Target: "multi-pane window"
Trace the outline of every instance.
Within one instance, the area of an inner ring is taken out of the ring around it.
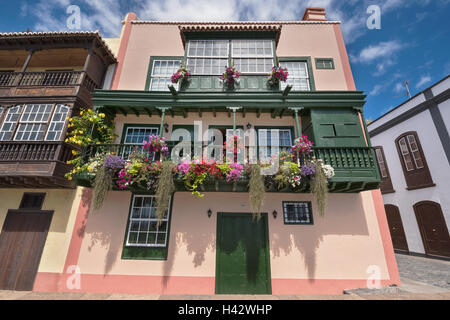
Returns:
[[[272,40],[231,40],[232,52],[231,56],[238,71],[242,73],[269,73],[274,65],[273,58],[273,53]]]
[[[332,58],[317,58],[316,61],[316,69],[334,69],[334,63]]]
[[[223,73],[225,67],[229,66],[229,58],[233,61],[236,69],[241,73],[248,73],[252,74],[263,73],[269,73],[274,64],[273,41],[271,40],[192,40],[188,42],[187,59],[187,68],[195,75],[219,75]]]
[[[159,129],[156,127],[141,127],[135,126],[137,127],[127,127],[125,133],[123,140],[123,144],[131,146],[124,146],[122,152],[122,157],[127,158],[131,152],[135,150],[136,148],[141,146],[144,140],[148,140],[149,135],[158,135]]]
[[[379,148],[375,148],[375,152],[376,154],[377,160],[382,178],[384,178],[388,177],[387,170],[384,158],[382,152],[383,151]]]
[[[59,141],[66,122],[68,113],[69,113],[70,108],[67,106],[61,105],[57,105],[53,114],[46,136],[46,141]]]
[[[305,202],[283,202],[283,215],[285,224],[313,224],[312,205],[310,201]]]
[[[287,68],[289,73],[288,78],[286,82],[281,82],[282,90],[288,85],[292,85],[292,89],[296,91],[309,91],[310,89],[309,73],[308,72],[307,62],[301,61],[280,61],[280,67]]]
[[[274,155],[282,151],[288,151],[292,144],[291,129],[258,129],[258,138],[259,156],[260,160],[269,159]]]
[[[418,169],[420,169],[424,167],[422,159],[414,135],[408,135],[405,137],[401,138],[398,142],[405,166],[407,171],[412,171]]]
[[[168,85],[172,85],[171,78],[172,74],[176,72],[180,67],[180,60],[154,60],[152,68],[151,79],[149,89],[151,91],[169,91]]]
[[[53,106],[50,104],[34,104],[32,105],[25,105],[25,108],[19,121],[18,127],[15,135],[14,140],[21,141],[34,141],[43,140],[44,134]]]
[[[154,247],[164,247],[167,245],[167,241],[169,218],[169,214],[167,211],[159,224],[156,215],[156,200],[155,196],[147,195],[133,195],[128,232],[126,240],[126,245],[129,246]]]
[[[8,109],[6,117],[0,130],[0,141],[3,140],[11,140],[12,134],[16,125],[17,121],[19,118],[22,110],[22,106],[17,106]]]
[[[187,63],[187,68],[190,70],[192,74],[201,75],[220,75],[228,64],[229,48],[229,40],[192,40],[188,42]]]

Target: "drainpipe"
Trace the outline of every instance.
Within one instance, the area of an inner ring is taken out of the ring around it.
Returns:
[[[301,135],[301,128],[298,115],[298,112],[304,109],[303,107],[296,107],[294,108],[289,108],[289,109],[294,111],[296,123],[297,135],[299,138]]]

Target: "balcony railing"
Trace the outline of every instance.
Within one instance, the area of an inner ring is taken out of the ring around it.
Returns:
[[[64,86],[71,86],[84,85],[90,92],[99,87],[99,85],[92,80],[84,71],[46,71],[44,72],[14,72],[0,73],[0,87],[16,87],[39,86],[55,86],[59,87]]]
[[[0,162],[24,162],[28,161],[35,162],[43,162],[54,161],[64,163],[64,164],[72,158],[72,154],[73,146],[63,142],[41,142],[43,141],[35,142],[11,142],[0,142]]]

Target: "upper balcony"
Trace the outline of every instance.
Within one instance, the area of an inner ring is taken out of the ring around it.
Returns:
[[[115,57],[97,32],[26,32],[24,33],[6,33],[0,34],[0,105],[13,105],[23,103],[53,102],[58,103],[77,103],[83,107],[92,107],[91,95],[92,91],[102,86],[106,71],[109,65],[116,63]]]

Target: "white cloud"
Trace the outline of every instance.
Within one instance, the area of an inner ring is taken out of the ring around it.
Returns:
[[[428,75],[423,75],[420,79],[418,83],[416,84],[416,88],[419,88],[432,81],[431,77]]]
[[[400,42],[396,40],[381,42],[376,45],[370,45],[362,50],[356,60],[363,63],[370,63],[381,58],[385,58],[391,56],[403,48],[403,46]]]
[[[381,85],[378,84],[374,86],[372,90],[371,90],[369,94],[375,96],[379,94],[384,87],[385,86]]]

